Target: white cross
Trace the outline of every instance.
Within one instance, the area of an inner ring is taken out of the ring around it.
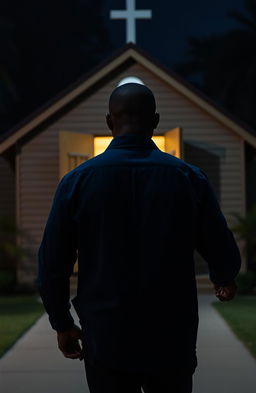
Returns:
[[[135,0],[126,0],[126,10],[111,10],[110,13],[110,18],[113,19],[126,19],[126,40],[127,44],[129,42],[136,43],[136,19],[151,19],[152,17],[152,11],[150,10],[136,10]]]

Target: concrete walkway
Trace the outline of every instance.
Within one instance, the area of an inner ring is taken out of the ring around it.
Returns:
[[[56,332],[51,329],[48,321],[48,317],[45,313],[30,330],[6,354],[0,361],[0,384],[2,393],[89,393],[86,381],[83,361],[66,359],[57,348]],[[198,367],[194,375],[194,386],[193,393],[256,393],[256,361],[235,337],[227,325],[210,305],[215,299],[214,295],[199,295],[200,323],[197,348],[198,357]],[[76,323],[79,323],[73,307],[71,311]]]
[[[240,341],[239,342],[226,323],[210,304],[217,299],[214,295],[199,295],[199,319],[200,317],[197,347],[198,367],[194,375],[194,386],[193,393],[256,393],[256,361]]]

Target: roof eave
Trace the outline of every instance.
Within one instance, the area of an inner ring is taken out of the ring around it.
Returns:
[[[130,59],[132,59],[148,69],[173,88],[213,117],[225,126],[247,141],[251,145],[256,148],[256,137],[249,132],[246,128],[242,126],[237,122],[233,120],[231,116],[228,116],[212,102],[204,97],[187,83],[183,83],[174,73],[167,70],[147,55],[134,44],[127,44],[124,48],[105,62],[89,73],[87,78],[84,78],[74,84],[57,98],[48,107],[19,128],[7,134],[0,144],[0,154],[32,130],[48,119],[78,96],[107,76],[110,73]]]

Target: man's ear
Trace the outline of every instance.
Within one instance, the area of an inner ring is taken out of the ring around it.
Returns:
[[[158,125],[160,118],[160,117],[159,113],[156,112],[154,116],[154,129],[156,129]]]
[[[108,126],[108,127],[112,132],[113,128],[113,124],[110,113],[107,113],[106,116],[106,122]]]

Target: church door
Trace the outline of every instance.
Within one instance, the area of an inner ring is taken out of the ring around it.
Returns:
[[[164,134],[165,136],[165,152],[170,154],[178,158],[183,158],[183,146],[182,133],[182,129],[180,128],[175,128],[168,131]]]

